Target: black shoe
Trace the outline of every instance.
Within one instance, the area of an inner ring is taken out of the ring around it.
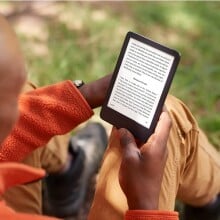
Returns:
[[[89,186],[91,178],[98,170],[105,150],[107,145],[107,136],[106,132],[104,128],[101,124],[97,123],[91,123],[81,130],[74,136],[70,139],[69,146],[69,152],[73,155],[74,159],[71,164],[71,168],[64,173],[57,174],[53,174],[49,175],[46,179],[46,189],[48,204],[46,214],[52,215],[57,217],[61,217],[76,216],[78,213],[85,199],[87,190]]]
[[[184,208],[184,220],[218,220],[220,217],[220,195],[218,195],[216,201],[214,202],[201,207],[196,207],[188,205],[185,205]]]

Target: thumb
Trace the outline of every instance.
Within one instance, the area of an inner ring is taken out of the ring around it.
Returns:
[[[136,143],[134,138],[132,134],[126,129],[124,128],[122,128],[118,130],[120,142],[121,148],[122,146],[123,155],[128,158],[132,156],[133,158],[134,156],[138,151],[139,153],[139,150]]]
[[[162,113],[159,120],[155,130],[155,134],[157,134],[158,142],[159,142],[159,146],[165,146],[161,143],[167,143],[170,131],[172,126],[172,122],[170,117],[168,113],[166,112],[162,112]]]

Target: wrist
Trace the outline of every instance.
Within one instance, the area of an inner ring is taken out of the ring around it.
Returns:
[[[92,109],[93,109],[102,105],[104,101],[105,97],[105,91],[103,91],[98,87],[97,87],[95,83],[88,83],[90,84],[85,84],[79,88],[79,90],[85,99]]]
[[[90,94],[94,94],[94,85],[93,87],[92,83],[88,84],[86,84],[82,81],[84,80],[74,80],[73,83],[77,88],[80,92],[84,98],[90,106],[91,108],[95,108],[96,107],[96,103],[95,105],[93,98],[94,99],[92,95]]]
[[[105,99],[105,98],[109,84],[111,77],[111,75],[107,75],[107,76],[92,82],[84,84],[79,88],[79,90],[84,97],[85,99],[92,109],[98,107],[102,105]]]
[[[147,199],[146,201],[146,198],[142,198],[144,199],[134,200],[133,199],[130,203],[128,200],[128,204],[129,210],[158,210],[158,202],[159,204],[158,200],[153,200]]]

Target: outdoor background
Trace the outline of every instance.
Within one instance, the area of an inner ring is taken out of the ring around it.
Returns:
[[[68,79],[83,79],[86,83],[113,71],[122,44],[127,31],[133,31],[152,39],[177,50],[181,53],[181,60],[172,84],[171,93],[184,101],[189,107],[197,119],[200,125],[207,133],[212,143],[218,148],[220,147],[220,47],[220,2],[58,2],[31,2],[19,3],[1,2],[0,7],[1,12],[6,15],[18,34],[25,54],[30,79],[39,86],[45,85]]]

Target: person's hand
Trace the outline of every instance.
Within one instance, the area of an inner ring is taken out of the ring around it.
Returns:
[[[84,97],[92,109],[100,106],[102,105],[106,95],[107,90],[109,86],[110,81],[112,76],[112,74],[110,74],[93,82],[88,83],[85,84],[81,87],[79,89],[81,93]]]
[[[158,209],[159,197],[164,169],[168,154],[166,145],[171,127],[171,120],[167,112],[162,112],[156,128],[154,134],[151,135],[147,142],[138,148],[134,138],[131,133],[127,130],[123,128],[118,130],[120,142],[122,149],[122,160],[119,173],[119,182],[121,187],[127,198],[128,205],[130,210],[139,209],[150,210],[154,210]]]

